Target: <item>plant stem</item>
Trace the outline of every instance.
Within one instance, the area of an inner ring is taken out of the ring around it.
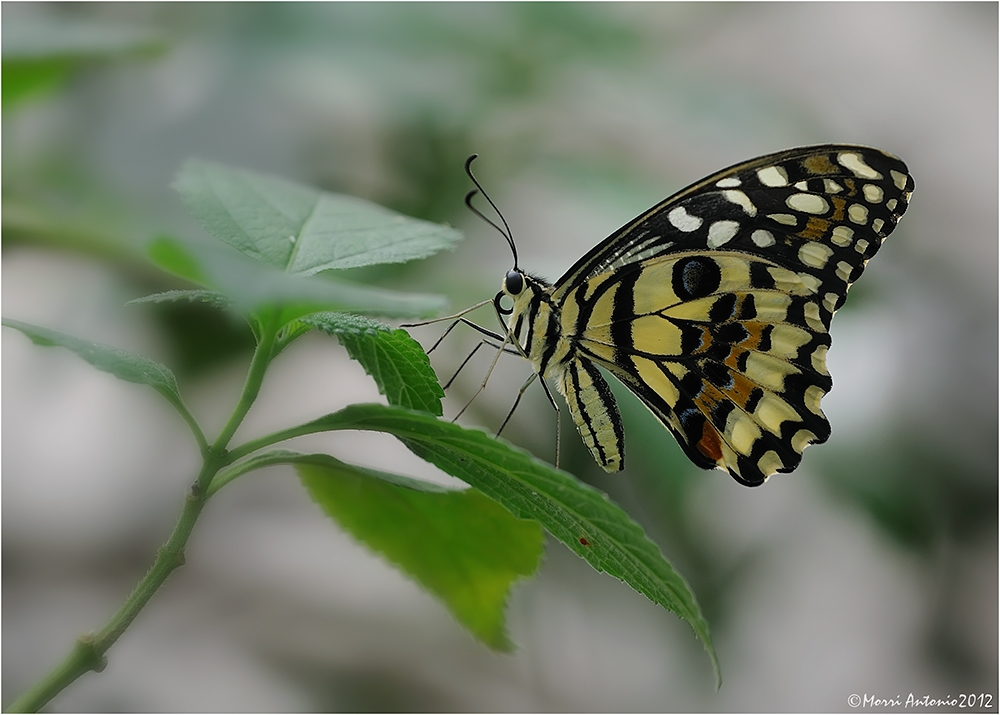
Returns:
[[[173,570],[184,564],[184,549],[208,496],[196,483],[186,498],[181,515],[173,532],[167,541],[159,550],[152,566],[108,624],[98,633],[81,636],[63,662],[8,707],[7,712],[36,712],[76,679],[90,671],[100,672],[106,663],[104,655],[123,633]],[[198,484],[205,479],[209,480],[221,466],[212,460],[203,467]]]
[[[314,420],[307,423],[284,429],[247,442],[234,448],[226,456],[226,463],[230,464],[254,452],[274,444],[300,436],[329,430],[318,420]]]
[[[231,438],[236,431],[258,395],[265,373],[271,359],[276,337],[276,330],[271,326],[265,326],[260,340],[255,351],[239,402],[229,420],[211,448],[211,453],[217,456],[222,456]],[[201,486],[207,490],[208,484],[204,482]]]
[[[257,397],[272,354],[277,331],[270,325],[265,327],[252,360],[242,394],[235,410],[214,444],[209,449],[199,429],[194,432],[205,460],[195,483],[187,496],[177,525],[167,541],[159,550],[152,566],[107,625],[98,633],[81,636],[63,662],[10,705],[7,712],[36,712],[71,683],[89,671],[100,672],[105,666],[104,654],[115,643],[173,571],[184,563],[184,549],[202,510],[211,494],[209,487],[216,474],[226,463],[225,448]],[[185,407],[182,412],[186,420],[190,416]]]
[[[99,672],[103,669],[104,659],[95,653],[91,639],[87,636],[80,636],[67,658],[9,706],[5,712],[36,712],[57,694],[83,674],[91,670]]]

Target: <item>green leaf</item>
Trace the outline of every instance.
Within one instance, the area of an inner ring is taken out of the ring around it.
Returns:
[[[184,302],[195,303],[204,303],[216,307],[224,309],[231,307],[231,302],[218,292],[210,290],[171,290],[145,296],[128,301],[127,305],[150,303],[154,304]]]
[[[441,400],[444,394],[426,354],[420,345],[401,329],[392,330],[377,322],[342,313],[321,313],[304,317],[302,321],[338,338],[352,359],[357,360],[377,383],[380,393],[386,396],[390,404],[427,412],[438,416],[442,415]]]
[[[161,236],[150,245],[150,255],[161,267],[185,279],[216,290],[233,301],[237,310],[247,314],[280,309],[282,324],[311,313],[323,311],[346,311],[396,317],[427,316],[439,313],[446,304],[441,296],[404,293],[323,278],[306,278],[285,273],[270,266],[262,264],[217,244],[206,242],[185,242]]]
[[[459,232],[449,227],[409,218],[362,199],[322,191],[273,176],[193,159],[184,163],[173,184],[196,219],[213,235],[254,259],[297,275],[311,275],[324,270],[352,268],[374,264],[403,262],[426,257],[453,245],[460,237]]]
[[[42,346],[59,346],[69,349],[95,367],[125,381],[151,386],[171,401],[180,400],[179,388],[172,372],[165,366],[142,356],[113,347],[89,342],[57,331],[10,319],[4,318],[1,322],[5,326],[14,328],[29,337],[34,344]]]
[[[148,358],[113,347],[87,341],[53,330],[6,318],[1,321],[3,325],[18,330],[27,336],[34,344],[42,346],[57,346],[67,348],[95,367],[125,381],[151,386],[171,403],[189,425],[202,447],[206,447],[203,434],[181,397],[175,376],[167,367]]]
[[[202,267],[202,263],[209,262],[203,256],[200,260],[196,254],[197,248],[192,242],[185,242],[166,236],[160,236],[149,243],[147,250],[148,254],[154,263],[166,271],[193,283],[201,285],[210,285],[211,278]]]
[[[537,520],[555,537],[597,569],[620,579],[655,603],[675,613],[689,623],[709,653],[719,683],[721,677],[708,626],[689,587],[639,525],[603,494],[566,473],[552,468],[527,453],[477,430],[469,430],[424,414],[393,407],[369,404],[351,406],[303,426],[299,433],[306,431],[355,429],[386,432],[399,438],[417,455],[483,492],[520,518]]]
[[[444,602],[458,621],[491,648],[507,652],[513,648],[506,634],[504,613],[510,588],[515,581],[536,574],[544,547],[544,535],[537,521],[518,519],[473,488],[458,492],[408,478],[346,464],[325,455],[313,455],[297,459],[296,467],[306,489],[325,512],[361,542],[383,556]]]

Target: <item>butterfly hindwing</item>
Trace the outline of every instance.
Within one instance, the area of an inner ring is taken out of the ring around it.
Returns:
[[[791,150],[731,167],[683,190],[634,220],[582,258],[552,289],[552,298],[561,311],[562,335],[573,347],[566,355],[599,363],[626,384],[675,435],[687,454],[698,466],[724,468],[745,485],[761,484],[773,472],[794,470],[806,445],[826,441],[831,431],[819,403],[832,384],[825,362],[831,316],[843,304],[847,291],[905,211],[913,183],[902,161],[873,148],[829,145]]]
[[[598,275],[573,295],[579,308],[565,312],[563,318],[576,314],[576,325],[564,325],[563,331],[576,333],[578,354],[607,368],[635,392],[678,438],[690,458],[699,466],[728,468],[742,483],[760,483],[771,472],[795,468],[807,443],[826,441],[830,427],[819,408],[819,399],[831,387],[824,360],[830,339],[822,322],[805,320],[816,297],[789,271],[767,261],[716,251],[678,253],[620,270],[613,278]],[[701,286],[692,285],[691,271],[701,272]],[[686,279],[694,294],[680,285]]]

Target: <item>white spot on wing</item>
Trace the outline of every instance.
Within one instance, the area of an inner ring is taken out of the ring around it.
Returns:
[[[837,225],[831,233],[831,241],[836,245],[842,247],[849,246],[853,240],[854,231],[849,227],[842,225]]]
[[[870,203],[876,204],[881,203],[884,197],[884,193],[881,187],[873,184],[865,184],[863,187],[863,194],[866,200]]]
[[[817,194],[801,193],[790,195],[786,200],[786,204],[792,209],[806,213],[813,214],[825,214],[829,209],[829,205],[825,199]]]
[[[726,177],[717,182],[716,186],[720,188],[732,188],[737,187],[741,185],[741,180],[736,177]]]
[[[711,224],[708,231],[707,245],[711,248],[716,248],[731,240],[737,233],[740,227],[739,222],[728,220],[720,220]]]
[[[776,187],[785,186],[789,183],[786,171],[782,167],[776,166],[770,166],[757,171],[757,176],[761,183],[770,187]]]
[[[739,205],[748,216],[752,217],[756,215],[757,211],[756,207],[749,198],[743,191],[735,190],[727,190],[722,192],[723,197],[730,202]]]
[[[867,221],[868,217],[868,208],[860,204],[853,204],[848,209],[848,216],[852,222],[863,226]]]
[[[776,214],[768,214],[768,218],[780,224],[791,226],[798,226],[798,220],[794,215],[788,214],[778,213]]]
[[[828,346],[824,345],[820,345],[816,347],[811,356],[811,362],[815,370],[820,374],[829,376],[829,372],[826,365],[826,359],[828,351]]]
[[[804,429],[800,429],[793,436],[791,442],[793,449],[800,454],[817,439],[815,434],[808,430]]]
[[[905,188],[907,181],[907,175],[899,172],[895,170],[890,170],[890,175],[892,179],[895,186],[901,190]]]
[[[808,273],[798,273],[798,279],[808,290],[808,292],[813,294],[817,293],[821,283],[820,279]]]
[[[815,385],[808,386],[804,393],[804,403],[807,408],[815,414],[822,416],[823,414],[820,407],[820,401],[825,394],[821,388]]]
[[[818,304],[813,302],[807,302],[803,307],[803,314],[805,318],[807,326],[815,332],[825,331],[826,329],[820,317]],[[826,346],[819,346],[814,353],[814,360],[817,352],[822,348],[825,354]]]
[[[754,244],[762,248],[770,247],[776,243],[775,239],[772,233],[763,229],[759,229],[754,231],[751,238]]]
[[[804,264],[810,267],[819,269],[824,267],[833,253],[833,249],[825,244],[817,242],[810,241],[802,244],[798,252],[798,258]]]
[[[860,154],[853,152],[845,152],[837,155],[837,161],[843,166],[860,178],[874,180],[882,178],[881,174],[866,164]]]
[[[703,219],[699,217],[689,214],[683,206],[678,206],[669,212],[667,216],[669,222],[677,229],[684,232],[691,232],[697,230],[703,224]]]

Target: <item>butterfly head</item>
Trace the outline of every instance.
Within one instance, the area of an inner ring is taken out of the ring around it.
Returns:
[[[516,312],[520,313],[523,309],[523,304],[530,301],[533,294],[545,284],[540,280],[528,275],[515,266],[505,274],[502,282],[501,289],[494,298],[494,303],[497,310],[501,315],[510,315]],[[506,297],[512,300],[512,307],[503,307],[501,300]]]

